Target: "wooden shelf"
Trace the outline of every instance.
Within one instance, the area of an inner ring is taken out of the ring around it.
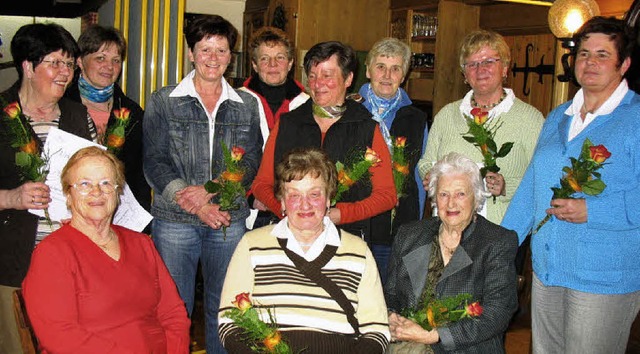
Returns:
[[[436,36],[412,36],[411,39],[413,41],[434,41],[436,40]]]
[[[434,71],[434,67],[420,67],[416,68],[411,68],[411,71],[414,72],[431,73],[435,72]]]

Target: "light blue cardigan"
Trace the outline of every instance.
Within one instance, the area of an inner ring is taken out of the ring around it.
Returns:
[[[546,286],[561,286],[585,292],[604,294],[621,294],[640,290],[640,96],[629,90],[618,107],[611,114],[599,116],[571,141],[566,142],[572,117],[564,114],[571,102],[564,103],[552,111],[543,126],[533,158],[502,222],[503,227],[517,231],[521,244],[527,235],[546,215],[545,210],[549,208],[552,195],[551,187],[559,187],[559,181],[562,176],[562,167],[570,165],[569,157],[578,157],[585,138],[589,138],[594,145],[602,144],[611,152],[611,156],[600,171],[607,186],[600,196],[578,195],[586,200],[588,219],[586,223],[576,224],[558,220],[554,217],[531,238],[531,246],[534,272]]]

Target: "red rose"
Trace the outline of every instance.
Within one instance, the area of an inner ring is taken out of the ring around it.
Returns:
[[[270,351],[268,352],[273,352],[278,344],[280,343],[281,339],[281,335],[279,331],[275,331],[267,336],[264,340],[263,343],[265,347]]]
[[[240,147],[234,146],[231,150],[231,158],[232,160],[237,162],[240,161],[245,153],[245,151],[244,149]]]
[[[395,146],[401,148],[405,147],[407,138],[405,137],[399,136],[401,137],[396,137],[395,142]]]
[[[243,178],[243,173],[224,171],[221,175],[221,178],[228,181],[233,182],[241,182]]]
[[[483,309],[479,302],[475,302],[465,306],[465,314],[472,317],[477,317],[481,315],[483,311]]]
[[[408,164],[403,165],[395,162],[393,164],[393,168],[400,173],[404,175],[408,175],[409,173],[409,168]]]
[[[477,125],[481,125],[485,123],[488,119],[488,116],[489,112],[482,110],[484,109],[478,108],[473,108],[470,113],[474,117],[474,121]]]
[[[338,174],[338,179],[339,183],[345,186],[349,187],[353,185],[355,183],[348,175],[344,170],[341,170]]]
[[[367,148],[367,149],[364,157],[366,161],[368,161],[374,166],[381,162],[380,158],[374,150],[368,147]]]
[[[590,153],[590,159],[597,163],[602,163],[606,161],[611,155],[611,153],[607,150],[605,146],[601,145],[596,145],[598,146],[593,146],[589,147]]]
[[[123,107],[119,109],[115,109],[113,112],[116,118],[120,120],[128,120],[130,116],[130,112],[131,112],[128,108],[124,107]]]
[[[236,295],[236,300],[231,303],[244,313],[245,312],[252,307],[252,303],[251,302],[249,293],[246,292]]]
[[[20,106],[17,101],[12,103],[4,107],[4,111],[8,116],[9,118],[14,119],[18,117],[20,115],[21,111]]]

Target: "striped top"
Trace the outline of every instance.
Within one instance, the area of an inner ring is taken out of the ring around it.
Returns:
[[[230,333],[237,329],[229,319],[224,317],[225,312],[232,308],[236,295],[245,292],[249,292],[256,307],[262,308],[263,321],[269,322],[266,308],[270,308],[279,328],[287,339],[287,331],[311,331],[334,335],[353,335],[354,331],[341,307],[327,292],[308,278],[297,269],[278,244],[277,238],[271,234],[272,225],[247,233],[238,244],[227,271],[227,275],[221,296],[219,317],[220,335],[223,345]],[[342,232],[341,241],[335,255],[321,269],[322,273],[335,283],[344,293],[353,306],[362,336],[358,340],[376,344],[376,348],[382,353],[386,347],[390,336],[387,323],[387,311],[375,262],[365,242],[349,233]],[[313,344],[307,342],[303,344],[313,351]],[[295,351],[295,343],[290,343]]]

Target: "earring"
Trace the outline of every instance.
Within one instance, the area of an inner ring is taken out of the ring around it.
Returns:
[[[286,215],[286,210],[284,209],[282,209],[282,217],[285,217]]]

